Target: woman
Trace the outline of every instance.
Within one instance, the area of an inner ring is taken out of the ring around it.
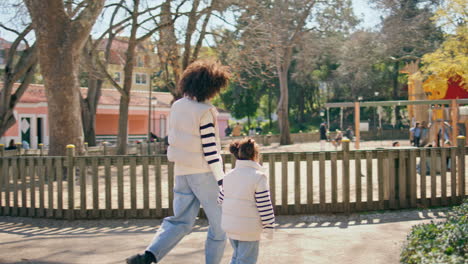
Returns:
[[[217,204],[217,198],[224,175],[222,165],[221,152],[218,129],[216,118],[218,114],[215,107],[209,103],[210,99],[214,98],[228,82],[230,74],[226,67],[217,63],[200,61],[191,64],[184,72],[178,86],[184,96],[172,104],[169,120],[169,137],[168,160],[175,162],[174,211],[174,215],[164,219],[162,224],[151,243],[147,248],[144,254],[135,255],[127,259],[127,263],[136,264],[158,263],[184,236],[191,232],[201,205],[209,221],[208,235],[205,245],[206,264],[219,264],[223,255],[226,241],[226,234],[221,228],[221,209]]]

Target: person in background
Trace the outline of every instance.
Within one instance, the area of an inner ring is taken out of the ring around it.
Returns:
[[[237,137],[241,135],[242,127],[239,122],[237,122],[232,131],[232,136]]]
[[[392,147],[400,147],[400,143],[397,141],[395,141],[392,143]]]
[[[257,134],[260,135],[262,134],[262,129],[259,123],[256,128],[257,129],[255,129]]]
[[[325,147],[325,143],[327,140],[327,130],[326,123],[322,123],[320,126],[319,130],[320,136],[320,150],[322,150],[323,151]]]
[[[447,155],[446,160],[447,167],[447,171],[450,171],[451,169],[451,159],[450,155]],[[448,140],[447,139],[444,143],[444,144],[446,148],[450,148],[452,146],[450,141]]]
[[[414,126],[410,128],[409,133],[410,133],[409,138],[410,136],[410,145],[412,146],[416,146],[415,143],[415,130],[417,127],[419,123],[417,122],[415,122]]]
[[[232,130],[230,126],[228,125],[225,130],[224,133],[225,131],[225,135],[226,137],[231,136],[231,134]]]
[[[422,129],[420,123],[418,122],[416,122],[415,125],[413,132],[413,142],[415,147],[419,147],[420,146],[420,142],[422,133]]]
[[[420,147],[423,147],[430,143],[430,135],[429,131],[432,124],[429,123],[429,125],[426,121],[422,121],[420,125],[421,131],[420,139],[419,144]],[[435,145],[430,144],[432,145],[431,147]]]
[[[220,192],[218,198],[218,203],[222,205],[222,221],[221,226],[226,233],[234,250],[230,264],[253,264],[257,262],[259,250],[259,244],[262,233],[266,233],[272,238],[275,219],[274,213],[269,191],[269,180],[265,173],[265,169],[258,163],[259,159],[259,147],[253,139],[245,138],[245,139],[231,143],[229,150],[237,159],[235,168],[224,177],[223,188]]]
[[[345,132],[345,136],[350,140],[352,141],[354,137],[354,133],[352,127],[350,126],[349,125]]]
[[[338,129],[337,128],[335,138],[332,142],[332,143],[335,148],[335,150],[340,146],[343,138],[343,133]]]
[[[29,143],[25,140],[23,140],[22,143],[22,148],[25,149],[30,149],[30,147]]]
[[[128,264],[140,264],[159,263],[179,242],[183,237],[190,233],[202,206],[209,222],[208,232],[205,244],[205,264],[219,264],[223,256],[226,242],[226,234],[221,228],[221,209],[217,203],[217,197],[223,181],[224,175],[217,118],[218,113],[216,109],[209,101],[220,93],[221,89],[227,85],[231,75],[226,67],[214,62],[197,61],[189,65],[183,73],[178,85],[184,96],[172,104],[169,120],[169,144],[167,156],[168,160],[174,162],[175,185],[173,189],[174,195],[173,203],[174,215],[165,218],[150,244],[143,254],[134,255],[126,260]]]
[[[11,139],[7,148],[4,149],[7,150],[13,150],[17,149],[17,147],[14,139]]]

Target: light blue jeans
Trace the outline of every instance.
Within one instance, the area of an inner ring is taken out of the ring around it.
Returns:
[[[234,250],[232,258],[230,264],[255,264],[257,261],[259,250],[259,241],[242,241],[231,239],[230,238],[230,242]]]
[[[173,248],[174,248],[183,237],[191,232],[201,205],[202,205],[209,222],[209,227],[207,237],[205,244],[205,254],[206,264],[220,264],[224,252],[226,241],[226,234],[221,228],[221,208],[217,203],[217,198],[219,191],[217,183],[212,173],[203,173],[201,174],[184,175],[175,177],[174,196],[173,206],[174,210],[174,216],[166,217],[163,221],[152,242],[146,250],[152,252],[158,262]]]

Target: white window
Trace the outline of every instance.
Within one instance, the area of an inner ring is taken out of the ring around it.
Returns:
[[[138,84],[145,84],[147,83],[147,79],[146,74],[140,73],[136,73],[135,76],[135,83]]]
[[[144,67],[144,61],[142,57],[138,56],[137,59],[137,67]]]
[[[120,83],[121,81],[121,73],[119,72],[115,72],[114,75],[114,80],[115,82]]]

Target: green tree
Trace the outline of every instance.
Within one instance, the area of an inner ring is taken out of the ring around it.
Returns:
[[[250,128],[250,118],[256,116],[260,103],[258,99],[258,83],[252,83],[251,88],[245,88],[239,85],[239,83],[232,83],[225,92],[221,94],[221,99],[224,105],[230,112],[233,117],[237,119],[248,118],[248,125]]]
[[[439,48],[433,52],[424,55],[423,60],[424,66],[422,69],[425,74],[433,74],[442,79],[443,82],[447,83],[448,79],[461,77],[462,84],[468,89],[468,5],[468,1],[464,0],[453,0],[447,2],[437,10],[433,19],[438,23],[441,24],[446,31],[445,40]],[[442,86],[433,85],[435,90],[440,89]],[[445,91],[440,91],[444,93]]]

